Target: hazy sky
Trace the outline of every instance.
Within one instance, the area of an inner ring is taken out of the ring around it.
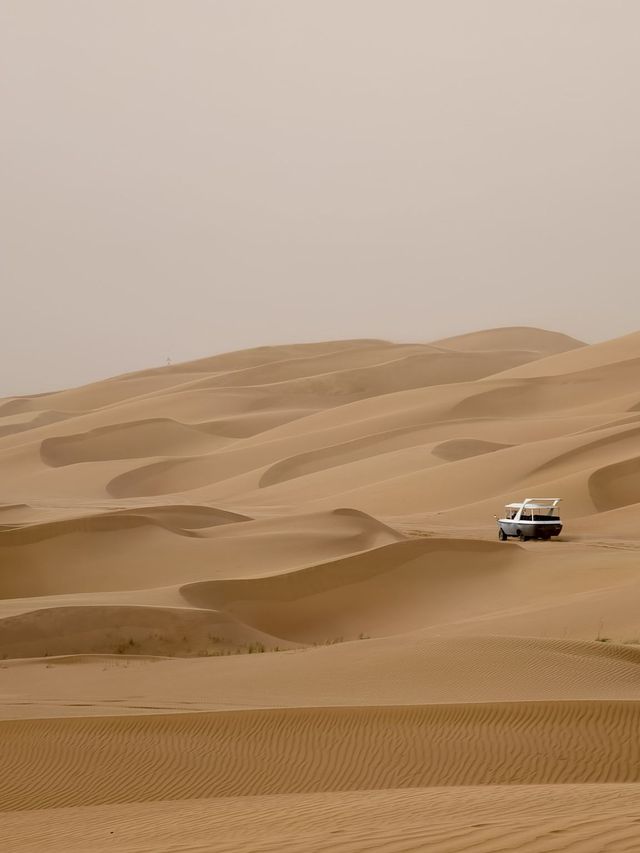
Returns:
[[[592,341],[640,328],[640,2],[636,0],[42,0],[0,0],[1,180],[0,394],[25,393],[76,384],[115,373],[265,343],[362,336],[421,341],[482,327],[525,323],[558,329]]]

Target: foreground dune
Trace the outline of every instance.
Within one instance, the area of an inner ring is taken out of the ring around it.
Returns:
[[[640,688],[640,536],[640,333],[592,346],[540,328],[486,330],[423,345],[363,340],[259,348],[120,376],[80,388],[0,401],[0,734],[3,763],[0,798],[7,849],[112,850],[512,850],[633,850],[638,837]],[[565,528],[558,542],[498,543],[493,517],[505,502],[536,494],[562,496]]]
[[[637,699],[640,668],[640,645],[502,636],[434,637],[424,630],[392,637],[336,643],[291,651],[188,659],[148,657],[136,654],[84,655],[8,660],[0,664],[0,674],[6,690],[0,703],[0,719],[119,715],[263,708],[402,706],[426,706],[435,704],[582,701],[624,701]]]
[[[2,722],[4,778],[0,783],[0,808],[7,810],[210,797],[486,784],[640,783],[640,746],[635,735],[640,725],[640,702],[553,702],[349,708],[306,708],[227,712]]]
[[[399,789],[376,791],[204,799],[64,808],[37,812],[6,812],[2,815],[5,838],[13,851],[40,849],[44,843],[51,851],[108,851],[120,848],[136,853],[147,853],[150,837],[154,838],[154,849],[225,853],[239,850],[255,853],[266,850],[291,851],[347,850],[352,851],[468,851],[494,853],[498,850],[533,850],[537,853],[607,851],[634,851],[639,825],[637,810],[640,786],[633,784],[585,784],[577,785],[526,785]]]

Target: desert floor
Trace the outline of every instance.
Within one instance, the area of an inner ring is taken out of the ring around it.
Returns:
[[[640,851],[640,333],[592,346],[543,329],[513,328],[479,332],[426,345],[360,340],[259,348],[121,376],[80,388],[0,400],[0,838],[6,851],[386,851],[528,851]],[[537,495],[562,497],[564,529],[557,542],[498,542],[494,518],[507,502]]]

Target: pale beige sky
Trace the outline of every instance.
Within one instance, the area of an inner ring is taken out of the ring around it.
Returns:
[[[640,4],[635,0],[86,0],[0,0],[2,311],[0,325],[0,394],[36,392],[153,365],[266,343],[363,336],[418,341],[495,325],[528,324],[554,328],[593,341],[640,328],[640,50]]]

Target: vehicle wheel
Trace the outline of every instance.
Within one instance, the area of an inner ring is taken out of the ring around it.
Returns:
[[[498,537],[500,541],[506,541],[508,537],[501,527],[499,530]]]
[[[524,535],[521,531],[518,533],[518,537],[520,541],[525,542],[529,540],[529,537]]]

